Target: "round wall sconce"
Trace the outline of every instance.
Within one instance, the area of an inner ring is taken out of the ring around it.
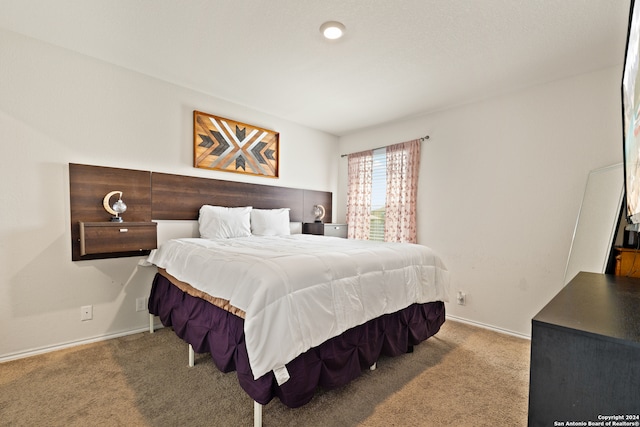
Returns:
[[[111,218],[111,222],[124,222],[120,215],[125,212],[127,208],[126,204],[122,200],[122,191],[112,191],[105,196],[103,200],[103,206],[106,211],[112,215],[115,215]],[[110,198],[115,195],[118,194],[118,200],[112,205],[110,205]]]
[[[314,222],[321,223],[323,218],[325,217],[325,215],[326,211],[324,206],[320,204],[316,205],[314,205],[313,209],[313,213],[315,217],[315,218]]]

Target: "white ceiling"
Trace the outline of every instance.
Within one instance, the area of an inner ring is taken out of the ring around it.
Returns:
[[[502,92],[613,66],[622,68],[630,0],[55,0],[0,0],[0,27],[61,46],[121,66],[336,135],[343,135],[366,127],[447,108]],[[322,39],[318,27],[327,20],[340,20],[346,27],[346,37],[336,42]]]

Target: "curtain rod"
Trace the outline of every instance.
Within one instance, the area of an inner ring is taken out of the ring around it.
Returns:
[[[418,139],[420,140],[418,141],[423,142],[429,139],[430,138],[429,135],[427,135]],[[376,150],[381,148],[385,148],[388,146],[383,146],[379,147],[371,149],[369,150]],[[347,157],[349,154],[342,154],[341,157]],[[354,154],[355,153],[350,153],[350,154]],[[394,144],[389,144],[392,145]]]

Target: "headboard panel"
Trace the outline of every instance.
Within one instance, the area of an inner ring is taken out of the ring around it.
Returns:
[[[108,192],[116,190],[123,191],[123,198],[130,208],[123,216],[125,222],[160,220],[197,220],[200,207],[204,204],[234,207],[243,206],[252,206],[259,209],[290,208],[290,217],[292,222],[314,222],[313,205],[322,204],[326,211],[325,221],[332,221],[332,193],[328,192],[255,184],[144,171],[75,164],[69,164],[70,184],[72,245],[72,259],[105,258],[109,256],[79,257],[79,222],[94,222],[109,221],[110,216],[102,208],[102,200]]]
[[[310,190],[303,190],[303,205],[304,209],[302,221],[306,223],[310,222],[314,222],[315,218],[313,211],[313,207],[319,204],[325,206],[325,215],[322,222],[332,222],[332,192],[326,192]]]
[[[111,215],[103,208],[103,199],[110,191],[121,191],[128,207],[125,216],[127,222],[148,222],[152,221],[151,212],[151,172],[145,171],[74,164],[69,164],[70,204],[70,212],[72,247],[72,260],[103,258],[108,256],[100,256],[90,255],[80,256],[80,222],[110,222]],[[140,253],[134,251],[134,256]],[[116,256],[110,253],[109,257]]]
[[[151,191],[152,219],[165,220],[197,220],[200,207],[205,204],[233,207],[250,206],[260,209],[273,209],[287,207],[291,209],[290,218],[292,222],[314,222],[313,207],[318,204],[322,204],[326,211],[325,219],[331,222],[332,214],[332,192],[327,192],[247,183],[152,172],[151,177]]]
[[[200,207],[205,204],[233,207],[246,206],[263,209],[270,209],[287,207],[291,209],[290,213],[291,221],[304,221],[304,196],[305,190],[228,181],[157,173],[152,173],[152,215],[153,219],[174,220],[194,220],[198,218]],[[307,209],[311,212],[313,205]],[[178,204],[174,203],[179,200]]]

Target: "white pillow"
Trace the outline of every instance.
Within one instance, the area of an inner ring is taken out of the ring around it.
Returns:
[[[233,208],[207,205],[203,205],[200,209],[199,214],[199,231],[202,238],[210,239],[246,237],[251,235],[250,222],[250,213],[253,207],[243,207]]]
[[[290,235],[290,221],[289,208],[283,208],[279,209],[253,209],[250,214],[251,220],[251,234],[259,236],[273,236]]]

